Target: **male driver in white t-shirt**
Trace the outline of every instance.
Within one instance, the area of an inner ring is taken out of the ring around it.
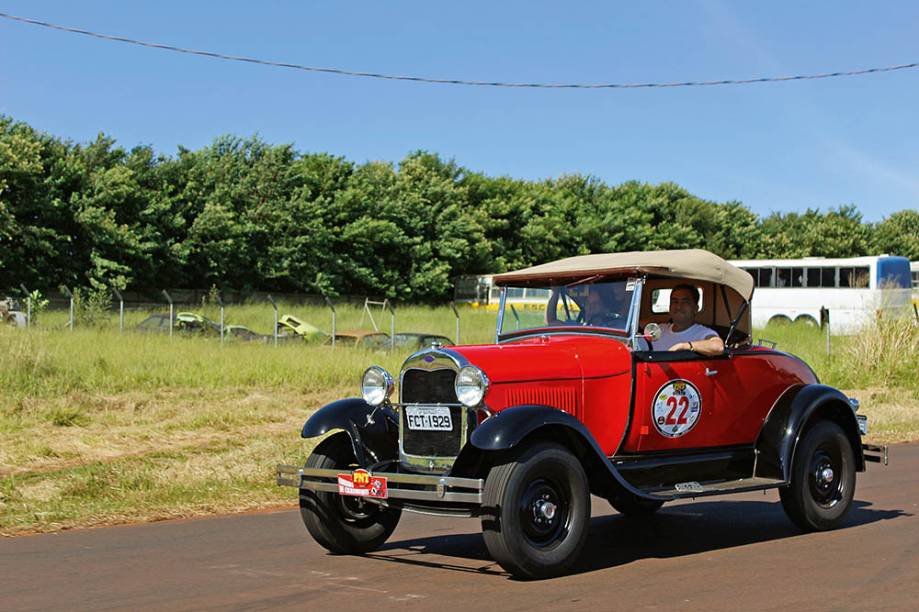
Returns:
[[[699,297],[698,289],[692,285],[684,284],[673,288],[670,297],[669,312],[672,323],[662,324],[661,329],[662,333],[660,338],[653,343],[653,348],[660,351],[667,350],[671,351],[690,350],[705,355],[717,355],[724,352],[724,343],[715,331],[702,325],[695,323],[694,318],[698,311]]]

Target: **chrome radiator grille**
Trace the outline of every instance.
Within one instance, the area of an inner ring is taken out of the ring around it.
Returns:
[[[429,458],[451,458],[457,456],[464,441],[466,427],[465,408],[459,406],[455,392],[454,385],[456,370],[443,368],[433,370],[409,369],[403,372],[400,392],[402,404],[441,405],[449,405],[452,427],[452,431],[421,431],[409,429],[404,409],[401,416],[401,429],[402,451],[405,455]]]
[[[402,377],[401,390],[401,403],[433,404],[453,404],[457,402],[454,386],[456,371],[449,369],[440,369],[431,371],[416,369],[405,370]]]

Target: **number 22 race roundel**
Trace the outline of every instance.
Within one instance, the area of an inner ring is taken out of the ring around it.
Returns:
[[[670,381],[659,390],[654,398],[651,408],[653,420],[656,428],[661,435],[670,438],[677,438],[686,434],[695,426],[701,414],[701,396],[696,387],[686,380],[678,379]]]

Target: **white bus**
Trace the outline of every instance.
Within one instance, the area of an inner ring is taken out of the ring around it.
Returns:
[[[903,257],[882,255],[866,257],[832,259],[817,257],[778,260],[735,260],[731,263],[749,272],[754,278],[755,288],[752,303],[753,326],[759,327],[778,322],[795,322],[816,325],[821,324],[821,310],[826,308],[832,333],[843,334],[855,333],[880,316],[913,316],[911,301],[912,283],[909,260]]]

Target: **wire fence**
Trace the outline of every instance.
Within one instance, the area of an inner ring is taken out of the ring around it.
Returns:
[[[351,295],[334,297],[314,294],[225,291],[194,289],[164,289],[157,292],[134,292],[113,290],[102,299],[64,287],[44,295],[20,286],[16,297],[3,300],[3,321],[18,327],[72,331],[78,328],[116,329],[120,333],[140,332],[172,335],[193,335],[218,338],[221,343],[228,341],[259,341],[276,345],[304,342],[308,344],[351,345],[364,348],[393,350],[402,347],[435,343],[459,344],[461,340],[461,315],[454,302],[449,303],[452,321],[444,321],[444,307],[437,316],[419,320],[418,316],[406,316],[406,326],[400,327],[399,311],[390,300]]]

